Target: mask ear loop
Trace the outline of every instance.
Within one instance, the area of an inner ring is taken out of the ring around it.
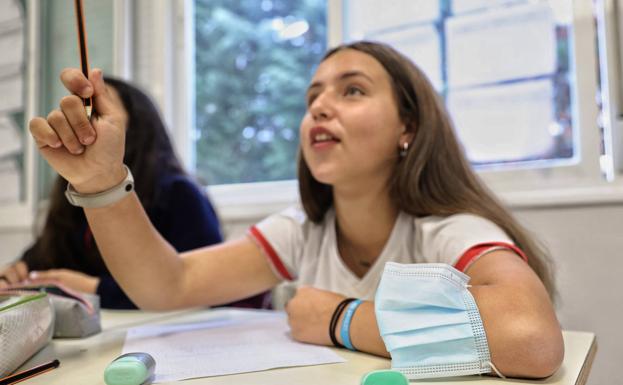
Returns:
[[[507,377],[502,374],[495,366],[491,361],[488,361],[487,364],[491,367],[498,377],[499,377],[503,379],[507,379]]]
[[[502,374],[495,366],[491,361],[487,361],[487,363],[495,373],[497,376],[503,379],[507,379],[507,377]],[[471,288],[472,286],[473,285],[466,284],[465,287],[467,288]]]

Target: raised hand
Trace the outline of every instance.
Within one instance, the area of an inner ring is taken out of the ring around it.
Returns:
[[[60,102],[60,108],[49,113],[48,118],[36,117],[31,120],[29,126],[32,135],[42,155],[57,172],[71,183],[79,193],[94,193],[106,190],[114,186],[125,178],[123,163],[127,114],[120,99],[114,90],[106,87],[101,70],[94,69],[87,80],[79,69],[72,68],[61,71],[61,81],[71,95],[63,97]],[[81,97],[94,97],[94,116],[88,120]]]

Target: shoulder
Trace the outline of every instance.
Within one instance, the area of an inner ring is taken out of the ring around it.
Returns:
[[[157,182],[157,187],[152,210],[150,210],[151,216],[158,216],[167,218],[173,215],[176,219],[182,212],[185,221],[192,222],[194,217],[199,221],[209,220],[211,222],[216,222],[216,212],[204,189],[195,182],[189,176],[182,174],[170,174],[161,176]]]
[[[462,213],[443,217],[439,216],[428,216],[413,219],[415,228],[415,239],[417,247],[420,251],[425,262],[447,263],[454,266],[464,254],[475,247],[487,245],[507,245],[513,247],[513,242],[509,236],[502,228],[489,219],[473,214]]]
[[[305,248],[310,245],[320,244],[325,225],[330,219],[331,211],[320,224],[313,223],[307,216],[301,206],[294,206],[272,215],[261,221],[250,228],[248,234],[263,251],[270,261],[278,275],[285,279],[290,280],[297,276],[300,270]]]
[[[157,179],[155,200],[158,206],[168,205],[187,206],[194,207],[198,205],[210,205],[207,195],[203,187],[199,186],[191,177],[183,174],[165,174]]]
[[[157,181],[157,187],[158,191],[166,193],[172,190],[179,191],[185,191],[190,193],[204,195],[201,187],[188,176],[184,174],[166,174],[159,177]]]
[[[154,205],[148,214],[157,230],[179,251],[184,251],[203,246],[216,243],[222,240],[218,218],[215,210],[202,187],[198,185],[189,177],[183,174],[162,175],[158,180],[158,188],[154,200]]]
[[[287,208],[281,211],[271,215],[258,223],[254,226],[261,231],[267,231],[273,233],[280,232],[285,230],[289,233],[296,233],[301,236],[320,227],[324,221],[320,224],[313,223],[307,216],[304,210],[298,205]]]
[[[431,236],[454,236],[478,233],[483,233],[502,236],[506,233],[496,224],[492,221],[484,217],[478,215],[466,213],[461,213],[448,216],[437,216],[413,217],[414,225],[418,232]]]

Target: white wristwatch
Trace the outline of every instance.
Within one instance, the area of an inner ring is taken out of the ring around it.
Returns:
[[[129,194],[134,190],[134,181],[133,176],[128,167],[125,164],[124,167],[127,172],[126,178],[119,184],[106,191],[93,194],[80,194],[68,183],[65,193],[65,195],[70,204],[74,206],[88,208],[98,208],[110,205],[120,200]]]

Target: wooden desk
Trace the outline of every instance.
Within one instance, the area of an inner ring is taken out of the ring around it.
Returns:
[[[189,322],[208,317],[210,312],[194,310],[169,313],[151,313],[136,311],[116,311],[104,310],[102,314],[103,332],[85,339],[61,339],[55,340],[27,362],[20,370],[57,358],[62,362],[59,368],[28,380],[25,385],[104,385],[103,372],[106,366],[121,353],[127,329],[133,327],[151,323],[166,323]],[[252,385],[358,385],[362,376],[369,371],[390,368],[390,360],[365,354],[336,349],[341,356],[346,359],[346,363],[279,369],[234,375],[184,380],[183,385],[235,385],[239,384]],[[581,385],[585,384],[595,354],[596,346],[594,333],[564,331],[565,357],[562,367],[554,376],[542,381],[506,380],[483,376],[475,376],[412,382],[417,384],[454,385],[467,384],[471,385],[511,383],[522,384]]]

